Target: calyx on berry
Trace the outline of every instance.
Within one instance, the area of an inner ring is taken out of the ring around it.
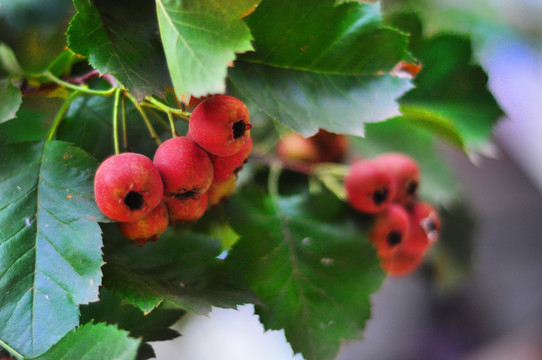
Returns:
[[[167,229],[169,222],[167,207],[162,203],[161,203],[153,209],[146,217],[134,222],[119,222],[117,225],[123,236],[132,241],[139,244],[141,246],[145,245],[147,241],[156,241],[161,234]]]
[[[419,169],[416,161],[409,156],[401,153],[385,153],[373,159],[374,163],[390,173],[395,184],[396,192],[393,201],[404,205],[412,203],[416,198],[419,181]]]
[[[96,202],[101,211],[108,217],[114,220],[126,222],[136,221],[144,217],[159,204],[163,195],[163,184],[159,173],[151,160],[143,155],[135,153],[122,153],[110,157],[103,161],[97,170],[94,182],[94,190]]]
[[[248,141],[252,125],[250,123],[248,110],[242,101],[230,96],[222,95],[216,95],[205,100],[198,105],[194,110],[190,118],[189,125],[189,132],[187,136],[196,142],[209,153],[219,156],[231,156],[239,152],[242,146]]]
[[[395,194],[395,185],[389,173],[378,166],[371,161],[367,160],[361,160],[352,164],[344,180],[347,200],[353,208],[359,211],[367,213],[377,213],[389,206]]]
[[[166,198],[176,197],[181,200],[197,198],[208,190],[213,180],[213,170],[212,163],[207,153],[202,149],[193,141],[185,137],[175,137],[166,141],[159,146],[154,156],[154,162],[162,178],[164,185],[164,194]]]
[[[437,211],[432,205],[426,202],[416,202],[410,210],[410,218],[412,234],[408,242],[404,243],[407,251],[414,252],[420,252],[425,253],[429,247],[437,241],[440,235],[441,221]]]

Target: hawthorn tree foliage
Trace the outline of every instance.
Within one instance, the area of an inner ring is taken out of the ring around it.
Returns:
[[[502,112],[487,89],[486,73],[473,62],[470,38],[455,34],[437,34],[427,38],[416,14],[382,14],[380,4],[337,0],[130,0],[74,0],[73,16],[67,28],[66,50],[42,55],[53,60],[42,66],[26,68],[8,44],[0,44],[0,347],[18,359],[146,359],[155,356],[149,341],[169,340],[180,334],[168,328],[186,313],[207,314],[212,307],[235,308],[238,304],[253,303],[265,329],[283,329],[292,349],[310,360],[334,359],[343,341],[359,339],[370,316],[370,297],[386,278],[367,236],[375,219],[352,211],[340,196],[340,180],[332,170],[296,172],[285,168],[272,155],[279,136],[292,130],[309,137],[321,129],[350,136],[351,157],[371,157],[387,151],[400,151],[414,157],[421,167],[420,197],[451,210],[460,198],[455,182],[434,147],[441,140],[472,156],[485,153],[492,128]],[[172,227],[157,241],[143,247],[131,246],[95,205],[92,180],[99,163],[120,149],[152,156],[159,142],[186,131],[189,114],[183,106],[192,98],[225,92],[244,101],[250,109],[255,153],[241,174],[234,197],[207,213],[197,224]],[[396,65],[403,61],[422,64],[422,71],[414,77],[396,70]]]

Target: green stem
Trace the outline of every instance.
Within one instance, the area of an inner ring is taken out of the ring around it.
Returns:
[[[275,162],[271,164],[268,179],[268,191],[270,195],[274,202],[275,203],[277,203],[279,196],[279,192],[278,188],[279,180],[282,169],[280,165],[280,163],[276,162],[275,164]]]
[[[153,107],[145,106],[147,109],[148,114],[149,114],[166,129],[170,129],[170,127],[169,123],[164,120],[160,115],[155,112]],[[142,103],[141,104],[142,107],[146,104]]]
[[[132,102],[142,117],[146,125],[151,136],[155,142],[159,145],[161,144],[161,141],[158,136],[147,115],[140,106],[135,98],[131,95],[127,93],[127,95],[128,99]]]
[[[52,124],[46,137],[47,141],[51,141],[65,113],[68,109],[71,103],[80,95],[80,91],[75,91],[68,97],[62,105],[54,119]]]
[[[47,77],[50,81],[69,89],[83,93],[94,95],[104,96],[106,97],[111,96],[116,92],[116,87],[112,87],[111,89],[107,90],[96,90],[90,89],[86,87],[76,85],[62,80],[58,78],[48,71],[46,71],[43,76]]]
[[[1,340],[0,341],[0,347],[1,347],[8,351],[11,355],[16,357],[18,359],[23,359],[25,358],[11,347],[5,343]]]
[[[171,113],[167,113],[168,118],[170,125],[172,136],[172,137],[176,137],[180,135],[177,133],[174,121],[173,116]]]
[[[128,138],[127,130],[126,117],[126,111],[125,100],[124,91],[122,94],[121,104],[122,116],[123,137],[123,146],[125,151],[129,151]]]
[[[166,113],[170,113],[179,117],[188,122],[190,117],[191,113],[183,110],[181,109],[177,109],[170,107],[163,103],[149,96],[146,100],[151,104],[158,110],[160,110]]]
[[[119,103],[120,95],[122,91],[122,89],[121,88],[117,88],[115,92],[114,102],[113,109],[113,135],[115,154],[119,155],[120,151],[119,145],[118,130],[118,121]]]

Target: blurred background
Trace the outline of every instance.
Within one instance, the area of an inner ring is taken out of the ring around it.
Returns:
[[[465,252],[463,270],[458,276],[438,276],[446,266],[435,252],[428,264],[410,276],[387,279],[380,291],[373,296],[373,315],[367,326],[364,341],[345,343],[338,360],[502,360],[542,360],[542,124],[542,0],[418,0],[414,1],[382,1],[385,10],[412,9],[421,13],[428,35],[445,30],[472,35],[477,60],[489,74],[489,86],[506,115],[495,129],[494,145],[488,156],[472,161],[443,143],[439,148],[463,190],[466,205],[461,213],[444,224],[448,246],[465,243],[464,234],[470,233],[470,250]],[[174,327],[184,336],[172,341],[154,344],[158,359],[221,360],[301,360],[302,356],[293,354],[281,331],[264,332],[251,306],[242,306],[239,311],[215,309],[209,317],[187,316]],[[64,31],[74,9],[69,0],[0,0],[0,40],[12,46],[27,69],[37,69],[51,61],[51,47],[62,51],[65,44]]]

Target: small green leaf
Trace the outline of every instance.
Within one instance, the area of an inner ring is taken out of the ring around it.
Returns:
[[[412,51],[422,64],[422,70],[414,80],[416,87],[400,99],[401,109],[406,119],[425,128],[467,152],[484,153],[490,138],[494,126],[503,113],[487,86],[488,78],[482,67],[474,65],[470,38],[453,34],[439,34],[424,40],[420,21],[414,14],[398,14],[391,22],[413,34],[413,41]]]
[[[14,85],[7,79],[0,79],[0,124],[11,119],[15,118],[18,110],[22,103],[22,96],[19,88]]]
[[[24,72],[17,59],[13,51],[10,47],[5,44],[0,42],[0,68],[4,69],[9,75],[21,76]]]
[[[41,354],[63,337],[68,331],[78,324],[78,305],[96,300],[101,279],[101,233],[97,222],[105,219],[95,204],[93,193],[93,176],[98,163],[82,150],[65,143],[53,141],[48,142],[5,145],[0,148],[0,248],[0,317],[0,339],[26,358]]]
[[[413,86],[408,80],[388,75],[335,75],[280,69],[259,64],[237,62],[229,74],[229,92],[243,100],[253,102],[267,115],[305,136],[312,136],[321,128],[333,132],[360,136],[364,135],[365,123],[382,121],[400,114],[397,99]]]
[[[373,157],[385,152],[401,152],[412,156],[420,166],[420,184],[419,191],[422,198],[437,204],[448,205],[459,200],[460,196],[456,181],[436,150],[434,136],[425,129],[414,124],[404,117],[400,117],[383,122],[367,125],[367,133],[365,138],[351,137],[351,146],[365,157]]]
[[[170,229],[155,243],[147,243],[144,248],[130,246],[128,240],[122,238],[115,229],[108,225],[105,238],[108,245],[105,250],[107,263],[104,269],[104,285],[131,304],[148,313],[165,300],[169,301],[187,311],[203,314],[207,314],[213,306],[217,307],[234,308],[239,304],[257,301],[249,291],[234,286],[228,282],[223,261],[216,258],[222,252],[219,241],[202,235]]]
[[[69,50],[65,50],[50,63],[47,70],[55,76],[60,77],[66,75],[70,72],[73,65],[78,62],[83,60],[80,57],[76,56],[73,52]]]
[[[258,4],[261,0],[245,0],[240,2],[232,1],[192,0],[181,1],[177,0],[157,0],[156,5],[161,36],[172,81],[178,97],[200,96],[212,93],[225,93],[225,80],[228,64],[235,59],[235,53],[239,53],[252,50],[250,30],[240,18],[243,12]]]
[[[109,326],[100,322],[99,324],[86,324],[69,333],[57,344],[46,353],[34,359],[37,360],[73,360],[77,359],[84,360],[135,360],[138,348],[141,340],[128,337],[127,331],[120,330],[115,326]]]
[[[399,61],[407,56],[408,36],[396,30],[382,26],[380,3],[370,4],[362,4],[355,2],[336,4],[336,0],[266,0],[246,19],[255,40],[254,45],[256,51],[243,55],[242,59],[279,67],[320,72],[342,74],[374,74],[378,72],[391,70]]]
[[[166,64],[163,51],[158,34],[157,20],[154,14],[153,2],[144,0],[118,0],[114,1],[102,0],[73,0],[78,13],[72,19],[68,32],[68,43],[71,50],[81,55],[89,57],[90,64],[104,73],[111,73],[139,100],[152,94],[163,95],[165,86],[169,84]]]
[[[276,200],[253,188],[236,196],[230,203],[230,212],[234,229],[241,235],[241,239],[236,243],[227,258],[228,263],[238,275],[244,279],[265,305],[255,307],[266,329],[284,329],[286,337],[295,352],[301,352],[306,360],[325,360],[334,359],[343,341],[359,339],[366,322],[370,316],[370,295],[378,289],[384,277],[373,248],[367,239],[366,234],[358,229],[347,215],[345,206],[332,195],[325,193],[319,196],[299,195]],[[327,210],[339,208],[333,212]]]
[[[182,310],[173,308],[168,308],[162,305],[145,316],[138,308],[124,302],[120,298],[104,288],[101,289],[100,296],[100,301],[95,303],[90,304],[81,308],[81,323],[84,324],[90,322],[104,322],[108,324],[116,324],[121,329],[128,331],[132,337],[141,337],[143,340],[139,352],[138,359],[147,359],[146,352],[151,352],[153,358],[155,356],[151,346],[146,342],[153,341],[161,341],[173,339],[181,335],[178,332],[169,328],[175,323],[186,313]]]

